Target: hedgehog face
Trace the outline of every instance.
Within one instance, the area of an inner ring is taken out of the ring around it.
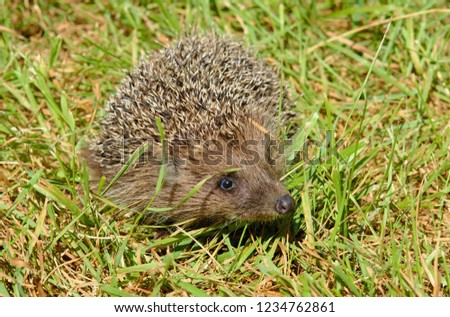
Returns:
[[[224,208],[224,202],[227,202],[227,211],[224,215],[227,220],[264,221],[271,220],[277,217],[291,213],[295,208],[295,202],[273,172],[269,166],[250,166],[252,167],[220,175],[213,180],[209,186],[212,187],[211,194],[215,196],[219,204],[216,206],[217,210]]]
[[[295,202],[279,180],[279,167],[271,164],[264,160],[258,161],[253,164],[248,164],[248,156],[238,153],[233,153],[231,163],[226,161],[225,157],[220,157],[216,165],[208,166],[203,163],[196,165],[191,161],[185,166],[171,167],[165,185],[160,195],[158,202],[170,202],[171,206],[177,206],[175,210],[167,213],[164,217],[168,220],[173,220],[177,221],[191,219],[201,223],[211,223],[235,221],[267,221],[291,213],[295,208]],[[204,179],[208,179],[196,193],[181,205],[177,205],[189,192],[193,188]]]

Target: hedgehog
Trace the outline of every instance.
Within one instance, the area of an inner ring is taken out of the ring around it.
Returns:
[[[98,186],[103,176],[107,183],[116,178],[114,183],[105,194],[110,199],[131,210],[141,214],[145,224],[162,224],[186,222],[201,224],[224,224],[232,222],[268,221],[292,213],[296,207],[295,201],[280,181],[285,165],[280,139],[286,132],[285,109],[290,109],[292,105],[285,86],[280,84],[279,71],[258,58],[256,52],[230,36],[187,34],[167,47],[146,55],[134,69],[128,71],[116,92],[109,98],[97,137],[88,146],[84,153],[93,186]],[[145,145],[145,150],[139,159],[130,164],[130,157]],[[125,174],[117,179],[116,174],[128,163]],[[163,185],[157,188],[160,179]]]

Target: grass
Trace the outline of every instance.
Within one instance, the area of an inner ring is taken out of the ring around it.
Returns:
[[[73,1],[0,1],[0,39],[0,296],[210,296],[450,296],[450,268],[450,11],[444,1],[388,1],[384,4],[349,1],[338,5],[331,1],[286,1],[281,5],[271,0],[249,2],[227,1],[155,2],[144,4],[111,0],[78,3]],[[147,51],[158,49],[185,30],[186,26],[232,34],[258,49],[262,58],[281,68],[283,77],[297,99],[293,124],[303,131],[299,141],[319,140],[328,146],[311,146],[298,165],[292,166],[285,178],[286,185],[299,203],[294,216],[282,222],[236,228],[183,230],[175,228],[169,236],[156,238],[157,229],[147,226],[137,226],[135,220],[121,215],[124,211],[89,191],[86,169],[78,157],[78,149],[96,132],[95,119],[101,117],[103,105],[123,75],[123,70],[132,66]],[[319,165],[309,161],[320,156]]]

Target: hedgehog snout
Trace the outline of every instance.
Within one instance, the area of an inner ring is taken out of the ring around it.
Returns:
[[[290,195],[286,194],[277,198],[275,206],[276,211],[280,214],[284,215],[285,214],[292,213],[295,209],[296,205],[294,200]]]

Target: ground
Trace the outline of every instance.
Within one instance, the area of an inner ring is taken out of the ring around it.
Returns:
[[[369,4],[359,1],[285,1],[281,4],[272,0],[248,2],[228,1],[155,2],[143,4],[137,2],[102,0],[91,3],[71,1],[0,1],[0,44],[0,296],[207,296],[449,296],[450,270],[450,12],[444,1],[390,1]],[[298,131],[293,143],[298,151],[304,143],[312,145],[300,154],[301,160],[286,171],[284,181],[299,205],[293,217],[272,223],[216,228],[185,229],[172,227],[165,236],[156,228],[139,224],[122,209],[89,190],[87,172],[78,154],[81,147],[94,135],[106,101],[128,69],[147,52],[160,48],[190,29],[230,34],[258,50],[260,58],[279,68],[295,100],[295,115],[291,123]]]

